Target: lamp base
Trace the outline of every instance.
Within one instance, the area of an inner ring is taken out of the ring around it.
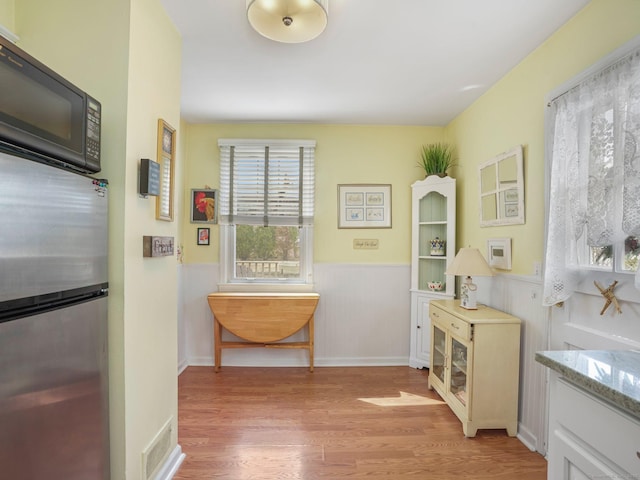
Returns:
[[[461,297],[460,307],[470,310],[477,310],[477,286],[473,284],[470,276],[467,276],[461,286]]]

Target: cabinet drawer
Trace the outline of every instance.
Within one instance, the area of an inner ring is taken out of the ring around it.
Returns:
[[[465,340],[471,340],[471,325],[463,320],[442,310],[436,306],[432,306],[430,315],[434,321],[441,323],[444,326],[455,336]]]
[[[569,431],[588,445],[587,449],[605,457],[615,464],[631,474],[640,473],[640,423],[634,419],[561,379],[558,379],[555,398],[557,403],[557,412],[554,416],[557,424]]]

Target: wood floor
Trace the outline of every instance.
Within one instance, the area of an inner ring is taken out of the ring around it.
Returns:
[[[446,404],[440,404],[438,394],[427,389],[427,371],[404,367],[316,368],[313,374],[306,368],[256,368],[224,367],[217,375],[211,367],[189,367],[179,376],[179,402],[178,441],[187,457],[174,479],[285,480],[349,479],[386,480],[419,479],[464,479],[545,480],[547,464],[542,456],[529,450],[516,438],[509,438],[504,430],[480,430],[476,438],[464,438],[460,423]],[[381,406],[358,399],[399,397],[401,391],[430,399],[411,397],[423,405]]]

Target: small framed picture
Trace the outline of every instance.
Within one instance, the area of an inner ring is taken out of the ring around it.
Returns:
[[[517,217],[519,212],[519,208],[517,203],[513,203],[515,204],[505,204],[505,217]]]
[[[203,227],[205,228],[197,228],[197,245],[210,245],[210,228],[209,228]]]
[[[338,228],[391,228],[391,184],[339,184],[338,189]]]
[[[217,213],[218,209],[217,204],[217,190],[211,189],[191,189],[191,200],[190,219],[191,223],[204,223],[217,224]]]

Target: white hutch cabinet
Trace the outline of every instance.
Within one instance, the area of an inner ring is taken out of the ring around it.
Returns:
[[[433,175],[412,184],[412,242],[411,265],[411,340],[409,366],[416,368],[429,368],[431,338],[430,337],[429,302],[435,299],[453,299],[455,290],[455,277],[444,273],[447,267],[452,261],[456,253],[455,246],[456,180],[450,177],[441,177]]]

